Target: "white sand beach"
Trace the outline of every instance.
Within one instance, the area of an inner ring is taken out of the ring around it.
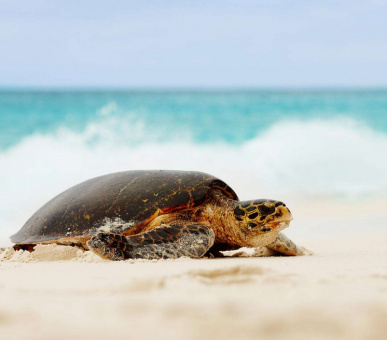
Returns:
[[[0,329],[1,339],[111,339],[292,339],[384,339],[387,333],[387,233],[377,233],[368,235],[331,240],[307,242],[306,246],[314,251],[314,255],[298,257],[235,257],[219,259],[188,259],[152,261],[132,260],[124,262],[103,261],[92,253],[61,246],[39,246],[34,253],[6,249],[0,256]]]

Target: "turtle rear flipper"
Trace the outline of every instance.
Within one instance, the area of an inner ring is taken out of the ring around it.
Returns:
[[[185,226],[166,225],[141,234],[127,237],[118,234],[108,233],[99,233],[87,242],[88,248],[101,257],[112,260],[139,259],[172,259],[184,256],[195,258],[199,258],[203,256],[213,244],[215,239],[215,235],[212,229],[200,224],[193,224]]]

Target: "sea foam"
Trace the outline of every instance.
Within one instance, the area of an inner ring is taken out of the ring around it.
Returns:
[[[193,143],[189,134],[162,127],[156,131],[148,129],[141,120],[131,118],[124,121],[113,116],[104,115],[79,132],[61,128],[49,134],[37,134],[27,137],[18,144],[0,154],[0,181],[2,194],[0,198],[0,246],[9,244],[8,237],[19,229],[30,216],[47,201],[69,187],[90,178],[108,173],[133,169],[169,169],[192,170],[207,172],[219,177],[231,185],[241,199],[270,198],[285,200],[306,200],[318,198],[337,198],[347,200],[384,195],[387,191],[387,136],[375,131],[356,121],[346,119],[299,121],[281,121],[249,141],[239,145],[220,143]]]

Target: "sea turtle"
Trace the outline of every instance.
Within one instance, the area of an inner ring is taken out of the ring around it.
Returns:
[[[191,171],[141,170],[114,173],[90,179],[71,188],[55,197],[38,210],[11,239],[16,244],[14,248],[32,250],[36,244],[52,243],[77,246],[89,249],[103,258],[114,260],[122,260],[134,258],[150,259],[173,258],[184,256],[199,258],[207,254],[220,254],[219,251],[237,249],[241,247],[266,247],[286,255],[301,255],[302,250],[280,232],[289,225],[292,216],[285,204],[280,201],[263,199],[247,201],[239,201],[235,191],[220,179],[205,173]]]

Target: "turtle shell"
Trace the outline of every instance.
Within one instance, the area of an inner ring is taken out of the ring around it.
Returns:
[[[225,183],[217,178],[205,173],[189,171],[144,170],[114,173],[90,179],[67,190],[55,197],[38,210],[25,224],[20,231],[11,237],[12,242],[22,244],[50,241],[66,237],[81,237],[93,235],[106,223],[106,219],[117,220],[121,221],[121,232],[127,235],[139,233],[151,220],[160,215],[180,210],[196,207],[203,203],[211,189],[218,189],[227,197],[237,200],[238,198],[234,191]]]

